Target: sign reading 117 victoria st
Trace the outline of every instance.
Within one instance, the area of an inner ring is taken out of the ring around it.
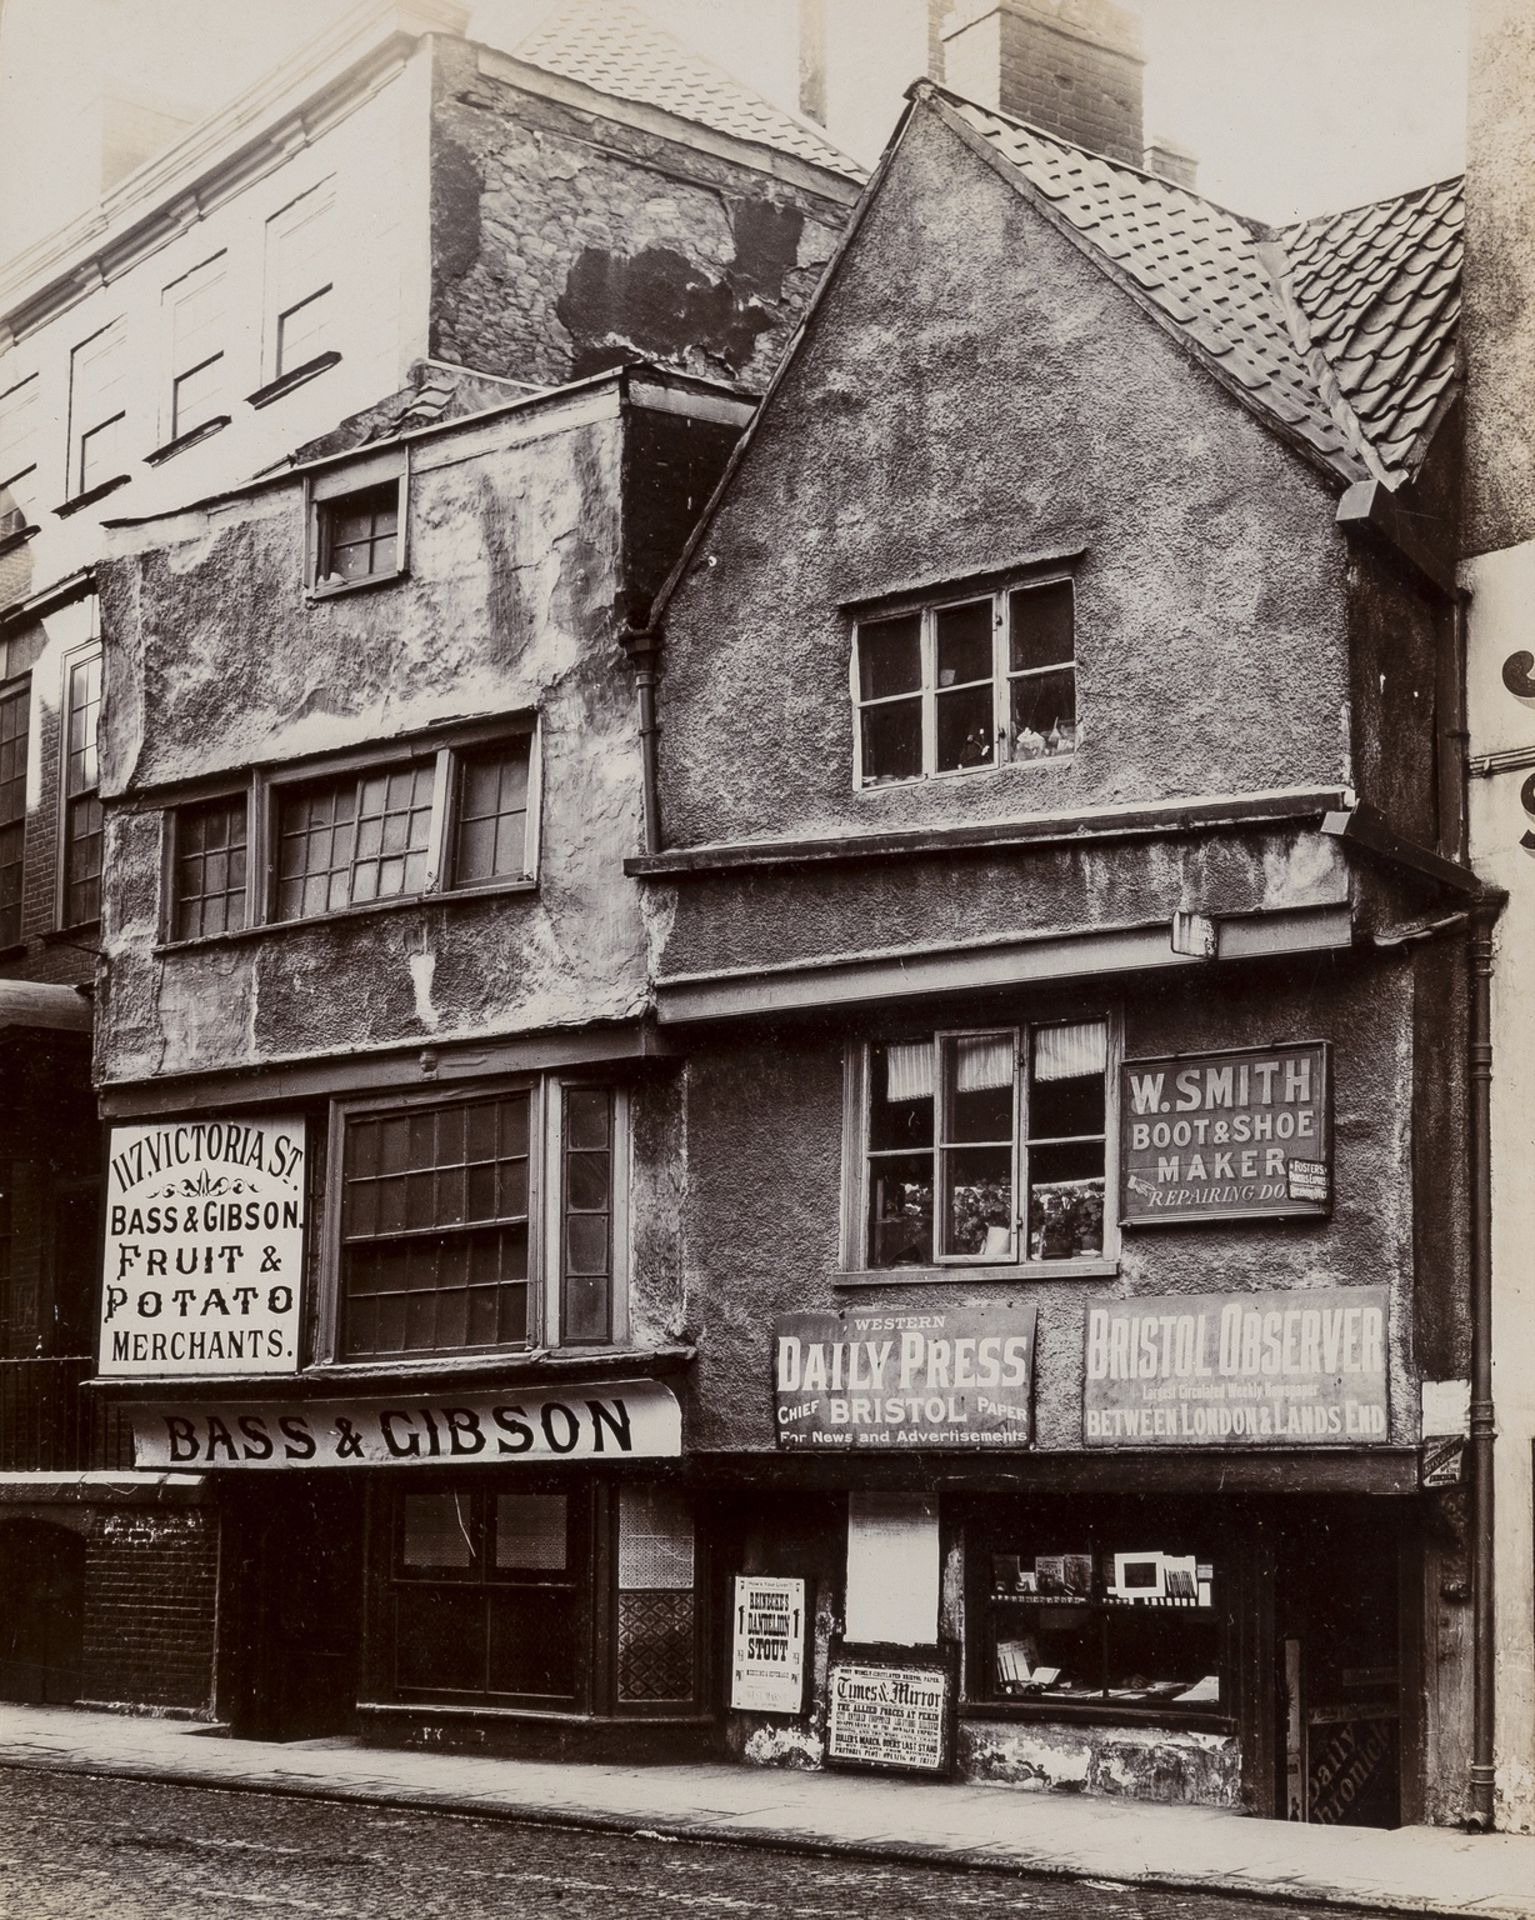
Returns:
[[[296,1368],[305,1211],[305,1129],[301,1116],[114,1127],[109,1148],[99,1365],[102,1375],[286,1373]]]

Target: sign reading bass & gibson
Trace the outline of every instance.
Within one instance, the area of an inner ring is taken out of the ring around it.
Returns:
[[[790,1313],[776,1319],[774,1341],[775,1423],[778,1445],[785,1450],[1024,1447],[1031,1439],[1031,1392],[1037,1309],[1010,1306],[899,1313],[859,1310]]]
[[[1381,1286],[1249,1294],[1149,1297],[1088,1305],[1085,1334],[1084,1441],[1087,1446],[1355,1446],[1386,1443],[1389,1432],[1387,1404],[1387,1290]]]
[[[1323,1216],[1330,1208],[1331,1166],[1326,1043],[1316,1042],[1198,1055],[1124,1061],[1121,1071],[1121,1220],[1129,1226],[1261,1216]]]
[[[303,1119],[298,1116],[114,1127],[109,1149],[99,1368],[102,1375],[282,1373],[296,1368],[305,1216],[305,1132]]]
[[[273,1401],[133,1409],[135,1458],[138,1469],[269,1469],[380,1465],[502,1464],[560,1459],[677,1457],[681,1451],[681,1407],[663,1382],[639,1381],[566,1388],[344,1402]]]

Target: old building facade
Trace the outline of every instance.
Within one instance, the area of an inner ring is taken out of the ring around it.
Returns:
[[[102,637],[96,574],[109,520],[143,520],[275,469],[352,420],[336,446],[540,392],[642,355],[748,387],[763,385],[855,198],[857,169],[815,131],[699,65],[639,20],[625,15],[597,39],[586,4],[559,9],[517,55],[465,41],[463,8],[430,2],[359,9],[239,100],[111,188],[96,212],[10,264],[0,294],[0,1208],[0,1521],[15,1579],[0,1612],[0,1692],[210,1713],[218,1533],[202,1481],[134,1474],[128,1429],[81,1385],[93,1372],[101,1249],[101,1139],[90,1082],[90,998],[100,959],[104,845],[97,734],[102,715]],[[682,287],[694,305],[670,319]]]
[[[688,1166],[680,1224],[686,1289],[710,1304],[694,1370],[693,1474],[754,1489],[722,1550],[763,1604],[783,1581],[814,1621],[805,1695],[770,1712],[733,1671],[719,1698],[731,1749],[759,1763],[943,1766],[1031,1787],[1186,1800],[1317,1821],[1456,1820],[1466,1804],[1471,1692],[1469,1554],[1458,1476],[1469,1353],[1463,1079],[1467,871],[1444,659],[1453,639],[1455,184],[1270,235],[1177,188],[922,85],[808,321],[654,621],[663,726],[651,850],[629,864],[648,892],[658,1030],[677,1048]],[[1390,312],[1436,324],[1392,339]]]

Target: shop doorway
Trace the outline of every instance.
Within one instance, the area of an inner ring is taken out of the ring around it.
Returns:
[[[61,1526],[21,1519],[0,1526],[0,1699],[35,1704],[72,1704],[79,1696],[82,1670],[85,1542],[82,1536]]]
[[[237,1622],[229,1715],[235,1737],[288,1742],[354,1732],[360,1670],[363,1565],[361,1489],[330,1478],[285,1476],[281,1481],[242,1485],[230,1499],[226,1518],[236,1557],[233,1611]]]
[[[1276,1629],[1280,1816],[1309,1823],[1395,1827],[1401,1823],[1401,1775],[1399,1551],[1395,1526],[1347,1504],[1287,1524],[1276,1562]]]

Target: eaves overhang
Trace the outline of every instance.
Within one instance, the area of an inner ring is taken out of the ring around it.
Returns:
[[[92,1030],[92,1007],[90,999],[72,986],[22,980],[0,980],[0,1033],[16,1030],[67,1032],[89,1035]]]

